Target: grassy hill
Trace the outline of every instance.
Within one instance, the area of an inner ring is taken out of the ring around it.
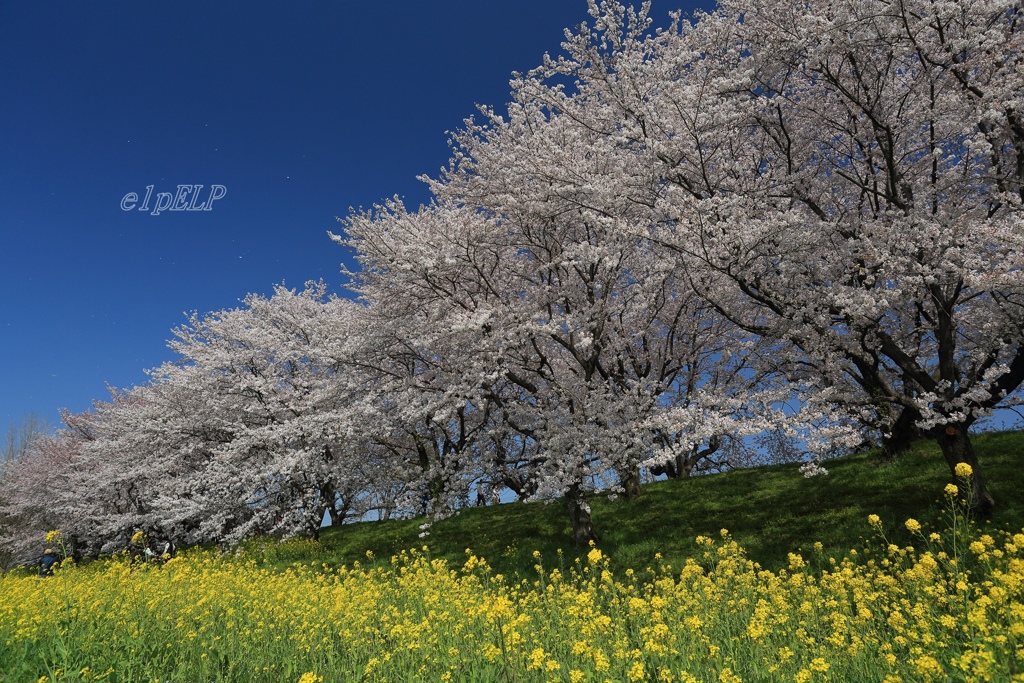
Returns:
[[[923,440],[894,461],[883,461],[875,451],[826,462],[830,475],[806,479],[791,465],[770,466],[678,481],[655,482],[644,487],[642,496],[635,499],[596,497],[592,502],[593,518],[601,537],[598,547],[611,556],[613,569],[652,567],[659,552],[663,562],[679,567],[687,557],[697,556],[696,535],[716,535],[725,527],[752,558],[767,568],[779,568],[787,564],[787,555],[821,541],[826,554],[839,556],[861,546],[873,534],[866,521],[869,513],[881,516],[887,538],[901,545],[911,540],[902,522],[913,516],[928,528],[941,527],[942,488],[952,480],[937,445]],[[325,529],[320,543],[296,542],[266,548],[268,562],[277,565],[314,561],[337,565],[365,562],[367,550],[382,559],[409,548],[429,545],[431,556],[445,558],[455,567],[465,562],[467,548],[485,559],[498,572],[532,576],[535,550],[542,552],[547,566],[553,566],[560,550],[566,564],[587,552],[574,549],[564,503],[514,503],[463,510],[459,515],[435,524],[426,538],[419,538],[421,519],[358,523]],[[973,440],[988,484],[997,502],[997,511],[985,524],[1016,531],[1024,527],[1024,473],[1020,466],[1020,455],[1024,450],[1024,433],[1002,432],[979,435]]]

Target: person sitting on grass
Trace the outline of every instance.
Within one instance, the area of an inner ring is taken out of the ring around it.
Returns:
[[[129,542],[127,550],[129,559],[132,564],[141,563],[146,560],[146,550],[148,550],[148,536],[140,529],[136,528]]]
[[[46,548],[43,555],[34,563],[40,566],[38,574],[41,577],[52,576],[55,565],[59,562],[59,558],[52,548]]]
[[[162,562],[169,559],[173,550],[173,544],[168,540],[161,546],[157,543],[148,544],[144,552],[147,560],[151,561]]]

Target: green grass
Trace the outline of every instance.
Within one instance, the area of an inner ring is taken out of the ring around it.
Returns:
[[[647,485],[637,499],[594,497],[591,514],[601,536],[598,546],[612,558],[613,568],[639,570],[654,565],[656,552],[662,554],[662,562],[680,567],[687,557],[700,556],[694,539],[699,535],[715,536],[725,527],[747,551],[749,556],[766,568],[777,569],[788,564],[787,555],[821,541],[826,553],[840,556],[862,546],[872,534],[865,519],[871,513],[881,516],[888,538],[903,545],[912,541],[902,522],[913,516],[927,527],[938,526],[943,486],[953,480],[936,444],[924,440],[894,461],[883,461],[875,451],[826,462],[830,475],[806,479],[791,465],[770,466],[684,480],[657,482]],[[444,558],[457,567],[465,560],[465,548],[486,559],[498,573],[533,576],[533,550],[554,559],[560,549],[567,563],[587,552],[574,549],[564,501],[516,503],[463,510],[459,515],[434,524],[428,537],[418,538],[424,518],[350,524],[325,529],[318,544],[286,544],[273,550],[267,557],[276,566],[311,560],[337,565],[365,562],[368,549],[382,559],[408,548],[429,545],[431,556]],[[973,439],[985,478],[999,506],[988,524],[1016,531],[1024,526],[1024,474],[1018,464],[1024,445],[1024,433],[1005,432],[980,434]]]

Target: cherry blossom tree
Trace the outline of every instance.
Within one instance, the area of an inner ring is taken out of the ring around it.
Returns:
[[[113,393],[111,402],[98,403],[87,413],[64,416],[65,428],[49,446],[3,480],[13,502],[24,502],[3,512],[24,519],[32,517],[65,531],[71,529],[98,549],[123,547],[136,529],[179,542],[231,542],[260,533],[316,535],[326,513],[335,524],[362,513],[378,482],[388,490],[398,469],[390,453],[373,448],[359,406],[368,381],[366,373],[346,363],[346,341],[361,324],[359,304],[326,295],[323,285],[313,283],[300,292],[278,287],[270,299],[251,294],[240,308],[194,317],[175,331],[171,347],[180,358],[152,371],[149,384]]]
[[[543,112],[513,105],[509,122],[490,114],[488,128],[471,126],[460,136],[453,168],[432,186],[437,202],[411,213],[397,200],[348,218],[339,241],[354,250],[362,268],[352,275],[370,310],[392,321],[406,321],[395,327],[403,347],[416,349],[420,362],[448,366],[442,386],[457,386],[458,406],[472,404],[480,417],[485,448],[478,447],[490,480],[500,479],[536,497],[565,496],[576,542],[581,545],[597,537],[586,499],[589,490],[610,488],[638,495],[640,467],[675,462],[685,449],[690,472],[698,461],[713,454],[725,434],[752,434],[749,420],[720,420],[699,432],[651,421],[670,406],[716,412],[715,406],[777,401],[772,373],[749,363],[760,342],[742,334],[695,295],[673,255],[652,249],[650,241],[622,229],[651,208],[622,198],[627,190],[613,186],[616,148],[605,139]],[[757,431],[769,420],[759,417]]]
[[[410,272],[392,262],[396,258],[411,258],[417,266],[429,268],[438,258],[428,252],[435,246],[405,232],[407,226],[396,222],[388,226],[390,234],[365,233],[366,239],[357,257],[363,266],[358,273],[349,273],[364,314],[363,334],[352,342],[362,346],[349,352],[350,360],[373,376],[372,390],[365,393],[361,402],[377,427],[373,440],[408,465],[409,471],[419,470],[419,480],[410,490],[405,506],[440,518],[467,504],[470,490],[492,479],[484,446],[495,427],[495,402],[490,387],[494,372],[493,351],[481,343],[481,321],[436,299]],[[381,226],[366,216],[366,226]]]
[[[76,480],[74,466],[78,458],[77,447],[84,436],[65,431],[33,439],[19,458],[6,462],[0,482],[0,546],[4,552],[6,564],[20,564],[28,562],[40,555],[47,532],[57,529],[66,530],[70,541],[81,531],[81,521],[67,514],[68,494]]]
[[[752,2],[727,0],[714,12],[651,34],[646,15],[610,2],[591,6],[596,29],[584,28],[566,42],[567,57],[549,61],[525,80],[535,100],[645,158],[656,197],[650,222],[628,226],[677,254],[700,297],[743,331],[778,342],[793,383],[807,396],[825,397],[863,422],[887,430],[911,424],[937,441],[950,468],[967,461],[976,471],[969,493],[981,512],[993,506],[967,432],[974,422],[1011,398],[1024,378],[1021,297],[1021,180],[1024,176],[1024,128],[1021,124],[1020,7],[1013,2]],[[560,85],[567,76],[577,82],[573,91]]]
[[[378,471],[369,452],[364,461],[360,434],[353,428],[351,407],[363,382],[333,353],[340,339],[351,333],[358,306],[347,299],[327,297],[323,284],[310,284],[301,293],[278,287],[271,298],[249,295],[242,308],[190,319],[189,324],[178,328],[170,345],[181,360],[154,370],[151,390],[160,393],[162,405],[177,416],[169,432],[174,440],[198,440],[188,449],[198,455],[202,464],[186,495],[219,514],[204,516],[205,535],[233,540],[255,533],[304,533],[315,536],[326,513],[337,524],[357,508],[356,501],[369,483],[361,477]],[[207,405],[178,408],[175,401],[193,398]],[[169,452],[177,456],[183,449],[173,447]],[[181,491],[168,498],[180,498]]]

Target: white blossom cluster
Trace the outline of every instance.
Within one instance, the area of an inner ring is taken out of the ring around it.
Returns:
[[[805,463],[798,468],[805,478],[811,478],[817,476],[823,476],[829,474],[828,470],[815,461]]]

